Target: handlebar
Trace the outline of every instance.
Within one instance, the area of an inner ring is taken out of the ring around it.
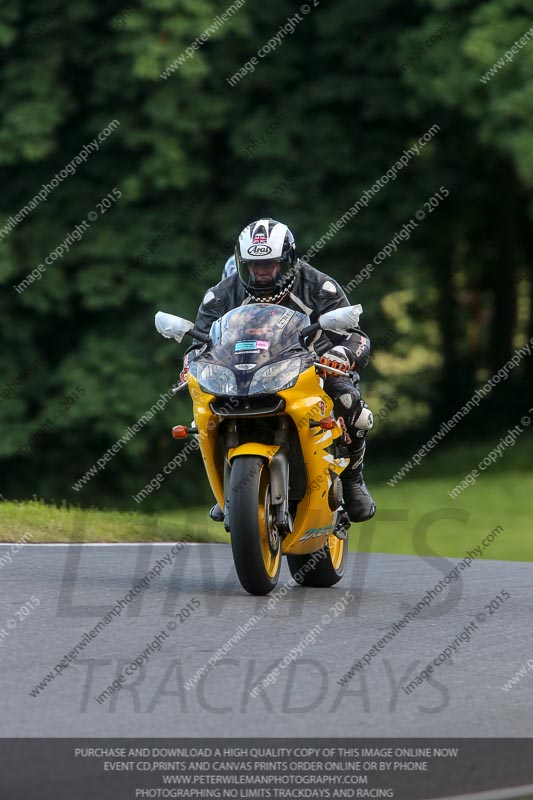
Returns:
[[[315,363],[315,367],[341,376],[346,377],[353,378],[356,372],[352,371],[344,371],[326,364],[321,363],[317,360]]]
[[[187,331],[187,335],[188,335],[197,340],[203,343],[206,343],[210,341],[210,337],[209,334],[205,334],[194,327]]]
[[[169,391],[172,395],[176,395],[177,394],[184,389],[187,388],[188,385],[186,381],[182,382],[180,382],[171,387]]]
[[[320,323],[316,323],[312,324],[303,328],[301,332],[301,337],[306,338],[317,331],[321,329]]]

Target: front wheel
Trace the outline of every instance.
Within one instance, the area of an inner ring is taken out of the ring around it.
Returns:
[[[330,587],[340,581],[344,574],[348,555],[348,543],[346,539],[340,539],[333,534],[329,534],[328,541],[321,550],[305,555],[287,555],[288,565],[293,579],[302,586],[319,588]]]
[[[231,471],[229,499],[229,521],[233,558],[240,583],[247,592],[254,595],[266,595],[277,585],[281,566],[281,541],[275,524],[273,509],[271,502],[270,471],[267,463],[259,456],[244,455],[234,458]]]

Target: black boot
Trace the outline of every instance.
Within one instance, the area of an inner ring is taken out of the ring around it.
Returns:
[[[340,476],[343,488],[343,506],[352,522],[361,522],[371,519],[376,512],[376,505],[367,488],[362,476],[363,470],[363,463],[366,447],[364,437],[355,441],[349,448],[350,463]]]
[[[217,503],[210,509],[209,516],[216,522],[224,522],[224,513],[217,501]]]

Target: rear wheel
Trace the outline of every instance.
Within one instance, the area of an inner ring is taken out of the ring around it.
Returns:
[[[281,566],[281,543],[274,519],[273,507],[271,503],[270,474],[268,465],[260,456],[236,456],[233,461],[230,480],[229,509],[231,541],[234,562],[240,583],[247,592],[254,595],[266,595],[277,585]]]
[[[332,586],[341,580],[345,571],[348,553],[348,544],[347,539],[340,539],[333,534],[329,535],[327,544],[321,550],[305,555],[287,555],[288,565],[293,579],[301,586],[321,588]]]

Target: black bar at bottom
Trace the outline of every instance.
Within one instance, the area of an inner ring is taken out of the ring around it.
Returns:
[[[0,739],[0,800],[136,800],[142,798],[266,798],[272,800],[291,798],[395,798],[399,800],[421,800],[533,784],[533,739],[253,739],[235,738],[178,739],[159,738],[94,739]]]

